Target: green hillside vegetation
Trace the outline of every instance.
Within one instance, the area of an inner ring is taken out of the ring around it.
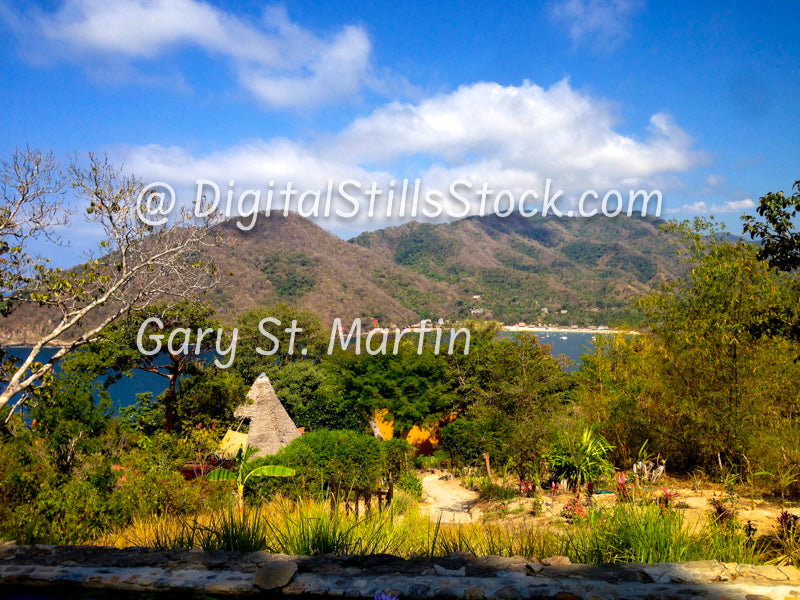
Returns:
[[[222,323],[230,325],[243,312],[282,301],[319,314],[326,327],[337,317],[348,323],[355,318],[378,318],[381,325],[408,325],[423,318],[456,320],[471,317],[495,319],[507,323],[533,323],[589,325],[637,324],[639,318],[630,309],[630,299],[685,271],[665,236],[658,232],[660,221],[649,218],[524,218],[516,214],[506,217],[473,217],[445,224],[413,223],[362,234],[347,242],[296,215],[273,214],[269,219],[261,218],[251,231],[241,231],[232,220],[219,226],[223,244],[203,249],[201,258],[216,265],[222,281],[207,292],[207,300]],[[0,344],[26,343],[49,321],[36,306],[24,306],[16,310],[14,322],[0,333]]]
[[[482,308],[494,318],[507,323],[540,319],[545,322],[586,325],[626,322],[632,318],[627,309],[629,299],[637,293],[651,289],[667,278],[684,272],[667,240],[657,232],[661,221],[648,218],[612,218],[600,217],[587,219],[527,218],[515,214],[508,217],[472,217],[457,222],[439,225],[413,223],[359,235],[352,243],[385,253],[425,276],[449,283],[461,293],[462,304],[456,308],[455,315],[464,318],[471,308]],[[481,295],[479,304],[472,301],[472,295]],[[543,315],[542,308],[548,308],[548,315]]]

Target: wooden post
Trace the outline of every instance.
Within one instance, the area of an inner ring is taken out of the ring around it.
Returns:
[[[483,456],[486,465],[487,475],[489,479],[490,482],[492,482],[492,474],[490,464],[490,458],[488,453],[484,453]]]

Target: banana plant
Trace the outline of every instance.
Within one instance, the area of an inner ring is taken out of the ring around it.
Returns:
[[[249,477],[291,477],[295,475],[295,470],[290,468],[278,465],[266,465],[247,471],[247,467],[253,454],[257,453],[257,449],[247,446],[244,450],[240,447],[236,455],[234,471],[222,468],[216,469],[208,474],[208,480],[217,482],[222,481],[235,481],[237,486],[237,505],[240,516],[244,513],[244,489]]]

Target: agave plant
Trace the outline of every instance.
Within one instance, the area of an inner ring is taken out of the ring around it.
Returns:
[[[208,473],[208,480],[217,482],[222,481],[236,481],[237,489],[237,505],[241,516],[244,506],[244,489],[247,481],[252,477],[290,477],[295,475],[295,470],[290,468],[278,465],[266,465],[247,471],[247,467],[251,458],[258,450],[248,445],[245,449],[239,448],[235,460],[234,470],[220,468]]]
[[[604,437],[594,431],[594,427],[584,428],[579,436],[565,436],[556,444],[549,456],[549,463],[555,479],[566,479],[571,489],[576,490],[584,484],[596,481],[602,477],[610,475],[613,471],[613,467],[606,454],[613,448]]]

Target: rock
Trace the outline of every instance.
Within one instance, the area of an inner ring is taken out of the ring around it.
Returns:
[[[432,596],[438,600],[454,600],[460,597],[457,594],[452,586],[446,586],[436,589]]]
[[[465,600],[483,600],[485,596],[484,589],[482,586],[477,585],[473,585],[466,588],[464,592],[464,596]]]
[[[788,575],[782,572],[778,567],[771,565],[760,566],[744,565],[739,565],[739,575],[745,577],[753,577],[761,579],[766,579],[770,581],[786,581],[789,579]]]
[[[520,556],[507,557],[495,556],[485,556],[476,559],[476,564],[480,565],[481,567],[495,571],[499,571],[526,572],[527,559]]]
[[[507,600],[518,600],[522,598],[520,591],[516,586],[508,585],[497,590],[495,597],[500,599]]]
[[[543,570],[544,566],[541,562],[537,561],[529,561],[526,563],[526,567],[529,573],[538,573]]]
[[[714,560],[707,561],[697,561],[682,563],[659,563],[642,566],[641,570],[652,578],[656,583],[711,583],[718,580],[726,569],[722,564]]]
[[[789,565],[779,567],[780,571],[784,573],[790,581],[800,581],[800,569],[794,566]]]
[[[571,565],[571,561],[568,557],[564,556],[552,556],[541,560],[542,564],[546,566],[559,567]]]
[[[375,554],[367,556],[363,559],[363,567],[371,570],[376,567],[390,565],[395,565],[404,562],[403,558],[395,555],[387,554]]]
[[[584,599],[580,596],[570,592],[563,591],[557,593],[553,596],[554,600],[582,600]]]
[[[462,566],[461,568],[457,569],[448,569],[438,564],[433,564],[433,570],[437,575],[442,576],[458,577],[462,577],[466,576],[466,567]]]
[[[307,586],[305,583],[298,581],[293,581],[280,590],[283,594],[288,596],[295,595],[299,595],[304,594],[307,590]]]
[[[0,560],[4,560],[14,555],[17,547],[16,543],[13,541],[6,542],[0,542]]]
[[[297,563],[288,561],[273,561],[265,564],[256,571],[254,582],[255,586],[263,590],[267,590],[281,588],[287,585],[297,571]]]
[[[425,598],[430,590],[430,587],[426,585],[415,583],[410,586],[408,594],[410,598]]]

